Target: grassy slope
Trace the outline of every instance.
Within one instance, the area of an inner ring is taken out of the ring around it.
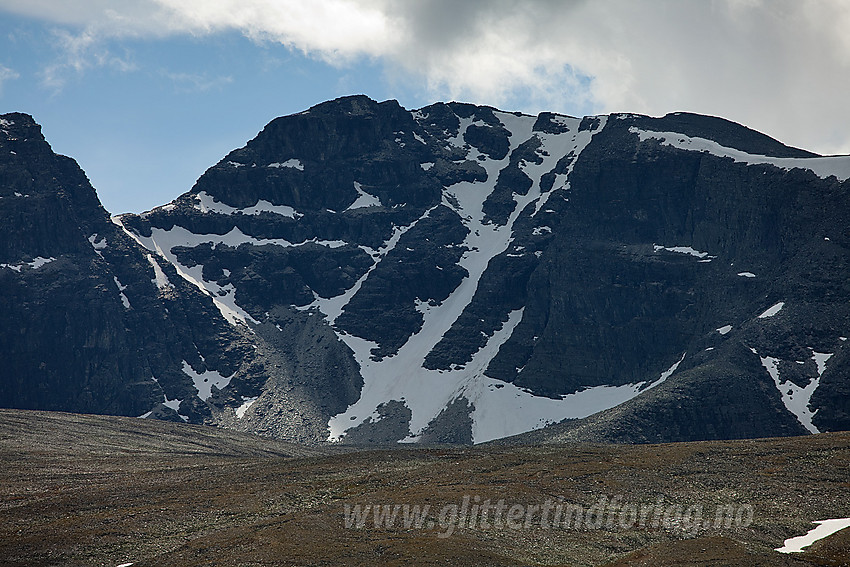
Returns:
[[[0,564],[7,565],[222,565],[530,565],[690,565],[840,565],[847,562],[850,539],[844,531],[827,540],[804,559],[772,552],[786,538],[806,533],[812,520],[850,516],[850,433],[767,440],[631,446],[593,445],[413,449],[359,452],[325,452],[220,430],[122,418],[0,410]],[[463,529],[446,538],[438,538],[439,530],[344,528],[344,505],[398,503],[442,505],[461,502],[465,494],[533,506],[553,497],[590,507],[601,496],[618,496],[635,503],[654,503],[663,495],[665,503],[700,504],[711,511],[716,503],[752,504],[755,521],[747,528],[703,529],[694,533],[670,529]]]

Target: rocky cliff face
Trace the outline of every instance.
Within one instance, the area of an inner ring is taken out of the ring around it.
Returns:
[[[1,276],[9,309],[9,344],[19,367],[1,380],[11,406],[142,414],[166,400],[182,400],[178,409],[187,419],[304,441],[395,442],[481,442],[535,430],[555,422],[534,438],[657,441],[785,435],[850,428],[848,350],[850,300],[850,159],[814,156],[722,119],[679,113],[656,119],[632,114],[575,118],[546,113],[533,117],[464,104],[437,104],[411,112],[394,103],[349,96],[270,123],[257,137],[208,170],[188,193],[148,213],[109,219],[75,163],[52,154],[40,135],[17,133],[27,116],[6,115],[1,208],[9,244],[0,243]],[[80,365],[48,372],[39,356],[53,348]],[[206,390],[204,376],[221,387]]]
[[[4,358],[0,378],[0,402],[5,407],[58,410],[138,416],[146,415],[179,421],[215,422],[219,407],[243,403],[229,398],[227,391],[216,391],[227,383],[246,384],[259,392],[265,380],[254,376],[251,369],[257,364],[253,337],[223,320],[210,299],[177,274],[173,266],[141,247],[108,217],[84,173],[72,159],[54,154],[30,116],[9,113],[0,118],[0,287],[0,330]]]

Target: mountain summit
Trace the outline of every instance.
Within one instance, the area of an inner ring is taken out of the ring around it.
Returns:
[[[531,116],[461,103],[439,103],[415,111],[354,95],[271,121],[256,137],[209,169],[188,193],[147,213],[109,218],[76,163],[51,152],[34,122],[24,115],[4,115],[0,122],[0,280],[4,293],[2,332],[8,363],[0,375],[0,403],[5,406],[156,416],[252,431],[296,441],[480,443],[519,434],[538,439],[643,442],[778,436],[850,429],[850,265],[850,157],[819,157],[720,118],[681,113],[655,118],[630,114],[576,118],[550,113]]]

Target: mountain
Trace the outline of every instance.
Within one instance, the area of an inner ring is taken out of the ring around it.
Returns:
[[[258,364],[250,331],[227,324],[209,298],[179,276],[173,266],[140,247],[115,224],[101,205],[85,174],[72,159],[54,154],[31,117],[21,114],[5,114],[0,120],[0,282],[0,335],[3,347],[3,366],[0,375],[0,398],[4,407],[139,416],[143,414],[170,420],[201,422],[212,418],[206,396],[227,396],[210,385],[217,383],[241,384],[244,390],[262,388],[253,366]]]
[[[397,104],[354,95],[271,121],[255,138],[206,171],[188,193],[147,213],[109,218],[74,162],[52,153],[32,120],[22,115],[4,115],[0,148],[3,236],[0,252],[6,339],[13,361],[0,377],[3,406],[134,415],[147,413],[260,433],[294,441],[479,443],[520,434],[520,439],[649,442],[782,436],[850,429],[850,300],[850,157],[819,157],[723,119],[678,112],[659,119],[631,114],[575,118],[549,113],[531,116],[461,103],[439,103],[411,112]]]

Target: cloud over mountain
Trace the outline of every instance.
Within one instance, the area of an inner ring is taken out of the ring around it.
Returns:
[[[53,2],[5,0],[0,7],[104,37],[163,37],[175,34],[203,35],[235,30],[259,42],[276,42],[342,67],[361,57],[381,61],[389,78],[420,81],[431,98],[453,98],[536,111],[546,108],[577,113],[632,111],[659,115],[677,109],[725,116],[767,132],[787,142],[823,152],[850,152],[850,137],[840,126],[850,121],[850,112],[840,96],[850,85],[850,42],[844,32],[850,23],[850,5],[840,2],[733,0],[638,3],[614,0],[601,2],[533,0],[472,1],[460,3],[437,0],[410,2],[331,0],[306,4],[297,1],[235,0],[137,0],[116,5],[102,0],[81,0],[56,6]]]

